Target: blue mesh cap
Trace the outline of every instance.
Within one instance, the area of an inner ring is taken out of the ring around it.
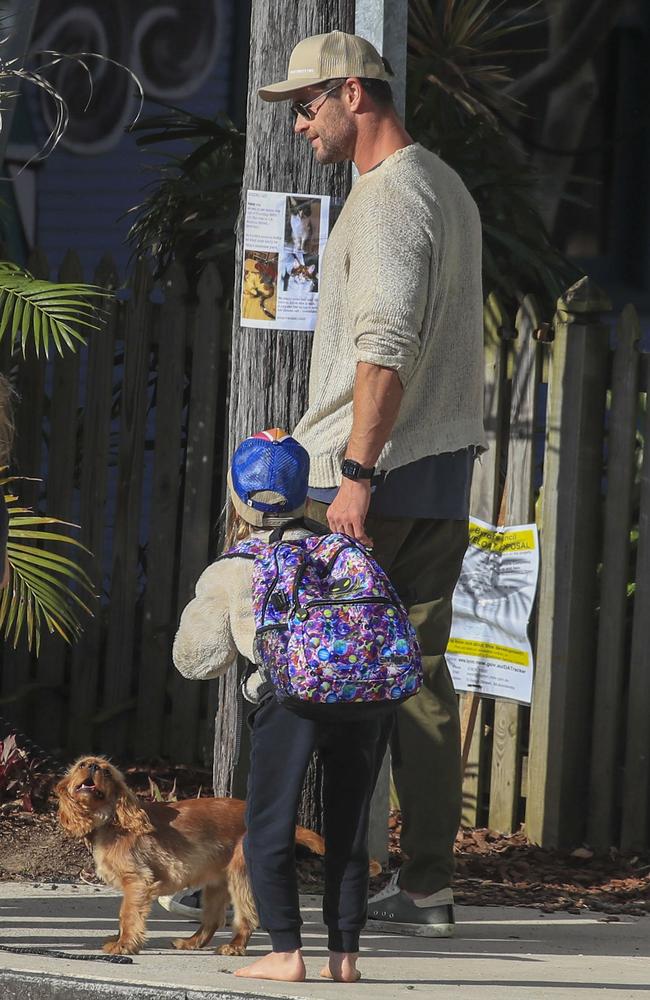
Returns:
[[[293,438],[281,429],[273,428],[258,433],[245,439],[236,449],[231,462],[229,480],[234,504],[239,513],[250,523],[262,526],[274,518],[300,514],[304,505],[308,489],[309,459],[307,451]]]

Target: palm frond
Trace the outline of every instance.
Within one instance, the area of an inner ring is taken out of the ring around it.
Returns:
[[[74,63],[86,73],[89,84],[89,96],[84,110],[88,109],[93,97],[93,78],[89,62],[95,60],[115,66],[127,74],[132,80],[138,93],[139,105],[133,120],[133,125],[139,119],[144,103],[144,91],[138,77],[125,65],[109,57],[94,52],[63,53],[51,50],[46,50],[35,55],[41,59],[38,69],[32,69],[20,64],[18,59],[3,60],[0,49],[0,92],[4,98],[16,96],[16,92],[11,92],[7,89],[9,84],[24,82],[36,88],[49,98],[50,105],[53,110],[53,121],[49,134],[38,151],[21,168],[21,172],[33,163],[46,159],[54,150],[63,138],[69,123],[69,110],[66,100],[44,74],[49,69],[65,61]],[[0,38],[0,45],[7,39]],[[0,130],[3,124],[0,114]]]
[[[79,283],[55,283],[35,278],[24,269],[8,261],[0,261],[0,342],[4,336],[10,337],[10,346],[13,353],[18,343],[24,356],[29,342],[33,343],[37,356],[43,351],[48,358],[51,340],[60,355],[64,352],[64,344],[74,352],[78,343],[85,343],[84,329],[99,330],[100,324],[102,301],[110,297],[110,293],[96,286]]]
[[[46,627],[50,633],[56,633],[69,643],[77,639],[82,631],[78,612],[93,614],[83,598],[95,596],[92,581],[75,560],[54,550],[50,543],[69,546],[87,553],[87,549],[75,538],[56,530],[50,530],[52,526],[77,527],[55,517],[37,514],[29,508],[21,506],[18,496],[9,491],[5,496],[9,518],[7,553],[10,569],[10,579],[0,598],[0,632],[16,647],[23,634],[29,649],[39,654],[42,629]],[[8,486],[21,477],[6,476],[6,470],[0,470],[0,490]]]
[[[483,225],[483,276],[485,289],[497,292],[508,305],[514,305],[522,293],[535,293],[545,309],[552,310],[560,292],[579,277],[577,269],[551,244],[537,206],[537,177],[529,162],[499,125],[502,120],[519,112],[506,92],[511,74],[498,60],[512,54],[508,41],[532,22],[521,16],[537,6],[533,1],[516,22],[503,0],[446,0],[441,4],[433,0],[410,0],[407,128],[414,138],[435,152],[459,173],[478,205]]]
[[[513,54],[515,48],[507,44],[520,32],[534,25],[523,16],[539,6],[541,0],[533,0],[525,10],[517,12],[517,22],[512,12],[505,11],[507,0],[447,0],[441,5],[434,0],[409,0],[409,34],[408,39],[411,75],[411,115],[430,115],[433,90],[439,89],[459,105],[464,112],[478,115],[494,123],[502,116],[516,114],[522,106],[508,94],[505,85],[511,82],[512,78],[507,66],[498,61]]]
[[[234,230],[239,204],[244,152],[244,136],[224,114],[207,119],[164,104],[165,113],[142,120],[132,131],[142,133],[136,140],[140,147],[149,149],[154,145],[180,140],[188,143],[192,149],[185,157],[163,152],[163,162],[158,166],[149,168],[156,178],[152,185],[153,189],[143,202],[133,207],[128,214],[135,216],[127,237],[135,256],[149,256],[154,262],[157,276],[164,272],[174,258],[185,264],[190,275],[195,278],[208,260],[227,258],[228,263],[222,268],[225,280],[231,280],[231,259],[234,248]]]

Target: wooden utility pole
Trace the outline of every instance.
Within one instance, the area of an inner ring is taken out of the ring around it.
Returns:
[[[285,79],[291,50],[303,38],[337,29],[364,35],[386,54],[396,72],[405,65],[407,0],[355,0],[321,0],[305,0],[300,4],[287,4],[282,0],[253,0],[251,13],[246,152],[240,215],[238,223],[234,305],[229,440],[229,454],[242,438],[268,425],[293,430],[306,408],[312,333],[244,328],[240,327],[240,311],[245,197],[248,189],[331,195],[334,215],[345,199],[352,183],[349,163],[320,167],[303,137],[294,137],[292,117],[287,102],[265,103],[256,94],[262,85]],[[215,729],[214,793],[245,793],[241,774],[233,770],[236,751],[236,679],[233,671],[220,682],[219,703]],[[313,782],[308,781],[304,805],[317,819],[318,804]],[[398,107],[403,107],[404,81],[399,82],[397,94]],[[401,20],[402,28],[398,32],[394,24]],[[405,53],[398,52],[401,43]]]
[[[252,0],[251,11],[246,150],[240,214],[238,223],[235,272],[228,455],[245,436],[271,425],[293,430],[306,408],[312,333],[244,328],[240,326],[240,309],[245,201],[248,189],[331,195],[342,203],[350,189],[350,164],[320,167],[304,139],[294,136],[292,117],[287,102],[265,103],[257,96],[260,86],[286,78],[290,54],[295,45],[305,37],[338,29],[353,33],[355,0],[307,0],[300,4],[288,4],[282,0]],[[219,704],[215,725],[214,794],[244,793],[244,775],[235,772],[238,721],[237,700],[237,678],[232,670],[220,681]]]

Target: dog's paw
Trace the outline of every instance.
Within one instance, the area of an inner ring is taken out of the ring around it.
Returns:
[[[171,941],[172,947],[177,950],[197,950],[202,946],[194,936],[187,938],[178,938]]]
[[[223,944],[216,949],[216,954],[226,956],[243,956],[246,952],[246,947],[234,945],[231,943],[228,944]]]
[[[138,946],[132,943],[125,942],[118,937],[113,937],[106,940],[102,947],[102,950],[109,955],[122,955],[137,954],[139,950]]]

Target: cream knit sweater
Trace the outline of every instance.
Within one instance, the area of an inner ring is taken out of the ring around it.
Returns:
[[[405,391],[393,433],[381,454],[376,467],[387,471],[425,457],[470,446],[485,447],[483,420],[483,309],[481,279],[481,229],[478,209],[458,175],[434,154],[415,143],[392,154],[380,166],[358,178],[330,235],[322,260],[318,316],[313,345],[309,386],[309,408],[293,433],[311,455],[310,485],[321,488],[337,485],[352,425],[352,402],[356,363],[361,361],[396,369]]]

